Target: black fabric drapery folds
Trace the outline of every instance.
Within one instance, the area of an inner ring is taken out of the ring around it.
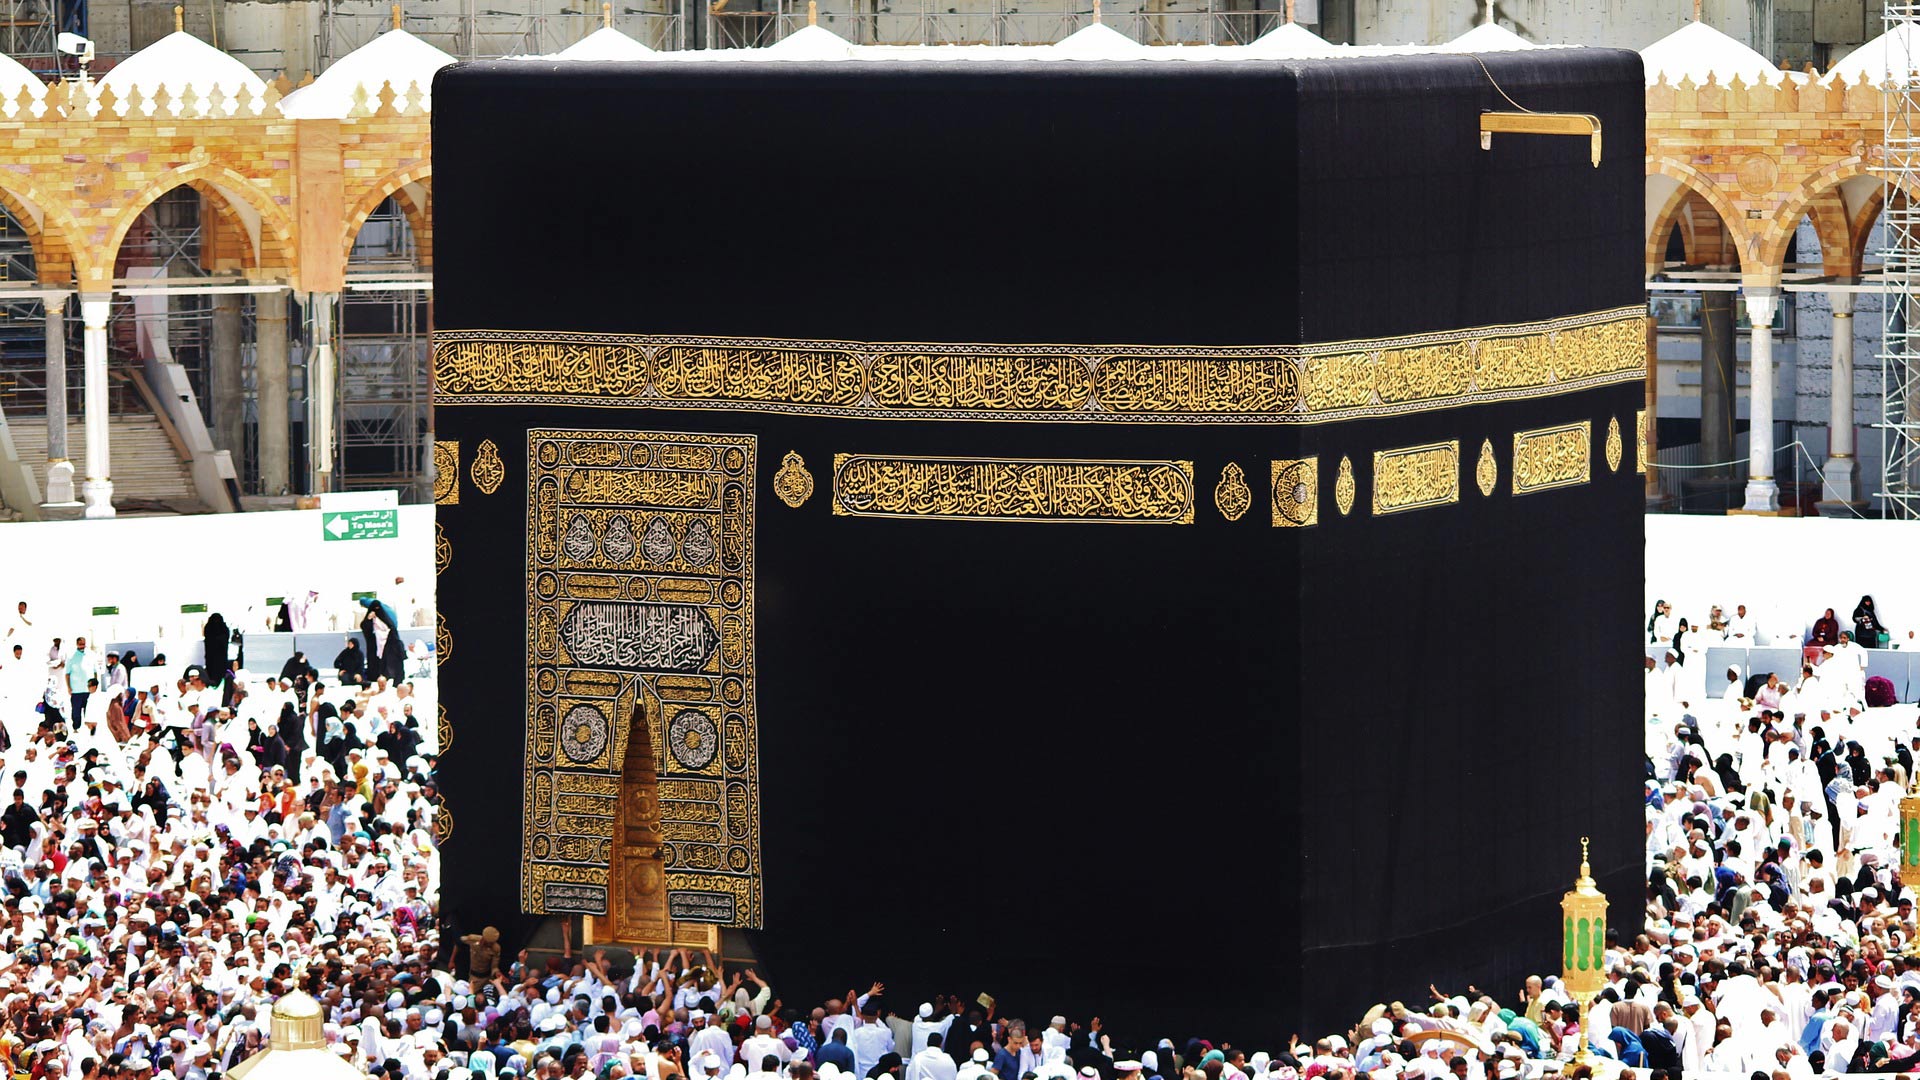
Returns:
[[[515,922],[524,783],[529,428],[599,428],[752,434],[759,851],[766,897],[759,964],[787,1002],[809,1002],[881,978],[901,1009],[937,992],[994,992],[1009,1015],[1100,1014],[1123,1046],[1194,1033],[1243,1043],[1349,1023],[1372,1001],[1422,998],[1427,982],[1504,991],[1560,962],[1558,903],[1588,835],[1617,931],[1631,940],[1642,890],[1638,738],[1642,478],[1633,469],[1639,380],[1314,424],[876,419],[768,409],[593,407],[584,398],[492,403],[443,395],[435,438],[459,443],[458,503],[439,510],[452,553],[438,592],[454,648],[441,685],[456,740],[441,769],[456,827],[446,846],[444,903],[461,933]],[[886,342],[1283,346],[1526,323],[1642,304],[1642,69],[1633,53],[1573,51],[1250,63],[473,64],[442,71],[434,90],[435,331],[672,334]],[[882,519],[832,514],[832,460],[846,453],[1033,459],[1192,461],[1195,520],[1176,526]],[[1372,513],[1376,451],[1458,440],[1459,501],[1401,513]],[[1591,478],[1556,490],[1513,495],[1515,433],[1589,422]],[[1527,108],[1595,113],[1604,121],[1605,159],[1593,169],[1585,138],[1500,135],[1482,151],[1476,114],[1508,106],[1493,83]],[[1320,463],[1317,525],[1273,527],[1268,463],[1312,456]],[[804,457],[818,490],[796,510],[781,503],[773,479],[788,451]],[[1253,507],[1229,522],[1211,495],[1228,462],[1245,470]],[[474,483],[481,440],[497,445],[503,481],[492,495]],[[1344,456],[1360,494],[1344,516],[1331,494]],[[1474,486],[1483,441],[1499,458],[1493,495]],[[1610,421],[1624,433],[1624,462],[1610,469],[1602,446]]]

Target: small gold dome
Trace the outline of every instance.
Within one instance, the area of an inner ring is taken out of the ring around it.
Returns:
[[[272,1009],[269,1042],[270,1049],[277,1050],[325,1049],[324,1022],[321,1006],[314,998],[304,992],[294,991],[283,996],[276,1001]]]

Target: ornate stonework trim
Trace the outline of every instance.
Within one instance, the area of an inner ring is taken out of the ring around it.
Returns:
[[[1279,459],[1270,462],[1272,518],[1272,526],[1282,528],[1310,527],[1318,524],[1318,457],[1299,459]]]
[[[1584,420],[1575,423],[1516,433],[1514,437],[1513,494],[1519,495],[1585,484],[1590,480],[1592,443],[1591,422]]]
[[[1115,524],[1192,524],[1194,516],[1194,481],[1191,461],[1099,461],[1064,459],[1004,459],[836,454],[833,471],[833,511],[835,515],[957,520],[1075,522]]]
[[[1376,516],[1459,502],[1460,496],[1459,441],[1450,441],[1375,452],[1372,483],[1372,513]]]
[[[457,505],[459,501],[459,445],[457,441],[447,441],[435,440],[434,445],[434,477],[433,486],[434,502],[439,505]]]
[[[1073,422],[1228,422],[1323,423],[1569,393],[1644,377],[1646,358],[1643,307],[1630,307],[1536,322],[1361,341],[1285,346],[1194,346],[941,344],[477,330],[437,331],[434,348],[437,405],[515,405],[553,402],[600,407],[693,408],[893,419],[1042,420]]]
[[[1245,480],[1244,473],[1237,463],[1229,462],[1223,469],[1220,479],[1213,492],[1217,510],[1228,522],[1238,522],[1251,506],[1252,493]]]

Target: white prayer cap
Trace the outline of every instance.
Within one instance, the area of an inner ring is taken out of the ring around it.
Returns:
[[[1393,1028],[1391,1021],[1383,1018],[1374,1021],[1370,1026],[1371,1033],[1376,1036],[1388,1036],[1392,1034]]]
[[[990,1059],[989,1055],[985,1048],[976,1048],[971,1055],[971,1060],[977,1063],[986,1064]]]
[[[1055,1014],[1050,1021],[1050,1025],[1055,1026],[1064,1027],[1066,1023],[1065,1016]]]
[[[1078,1074],[1087,1080],[1097,1080],[1100,1074],[1098,1070],[1092,1066],[1082,1067]]]
[[[1157,1073],[1159,1068],[1158,1061],[1158,1056],[1156,1051],[1146,1051],[1141,1054],[1141,1062],[1143,1067]]]
[[[932,1015],[933,1010],[931,1003],[922,1003],[918,1009],[918,1015],[920,1019],[929,1019]]]
[[[823,1080],[834,1080],[841,1075],[841,1071],[834,1062],[822,1062],[816,1074]]]
[[[756,1030],[764,1031],[772,1029],[772,1020],[770,1016],[762,1015],[755,1019],[755,1025]]]

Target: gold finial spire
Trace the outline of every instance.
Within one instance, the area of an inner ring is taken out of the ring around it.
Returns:
[[[1582,850],[1582,859],[1579,876],[1575,884],[1577,892],[1589,892],[1596,891],[1596,884],[1591,874],[1589,855],[1590,838],[1583,836],[1581,840]]]
[[[184,7],[180,5],[176,5],[173,9],[175,28],[176,32],[184,32]]]
[[[402,5],[398,3],[391,4],[391,25],[392,29],[397,30],[402,29],[403,20],[402,11]]]
[[[817,26],[818,10],[817,0],[808,0],[808,26]]]
[[[1295,22],[1296,0],[1286,0],[1285,7],[1285,22],[1290,25]]]
[[[1101,0],[1093,0],[1093,22],[1097,25],[1103,23]]]
[[[1695,23],[1702,21],[1702,0],[1693,0],[1693,20]]]
[[[603,20],[603,27],[612,28],[612,4],[609,2],[602,2]]]

